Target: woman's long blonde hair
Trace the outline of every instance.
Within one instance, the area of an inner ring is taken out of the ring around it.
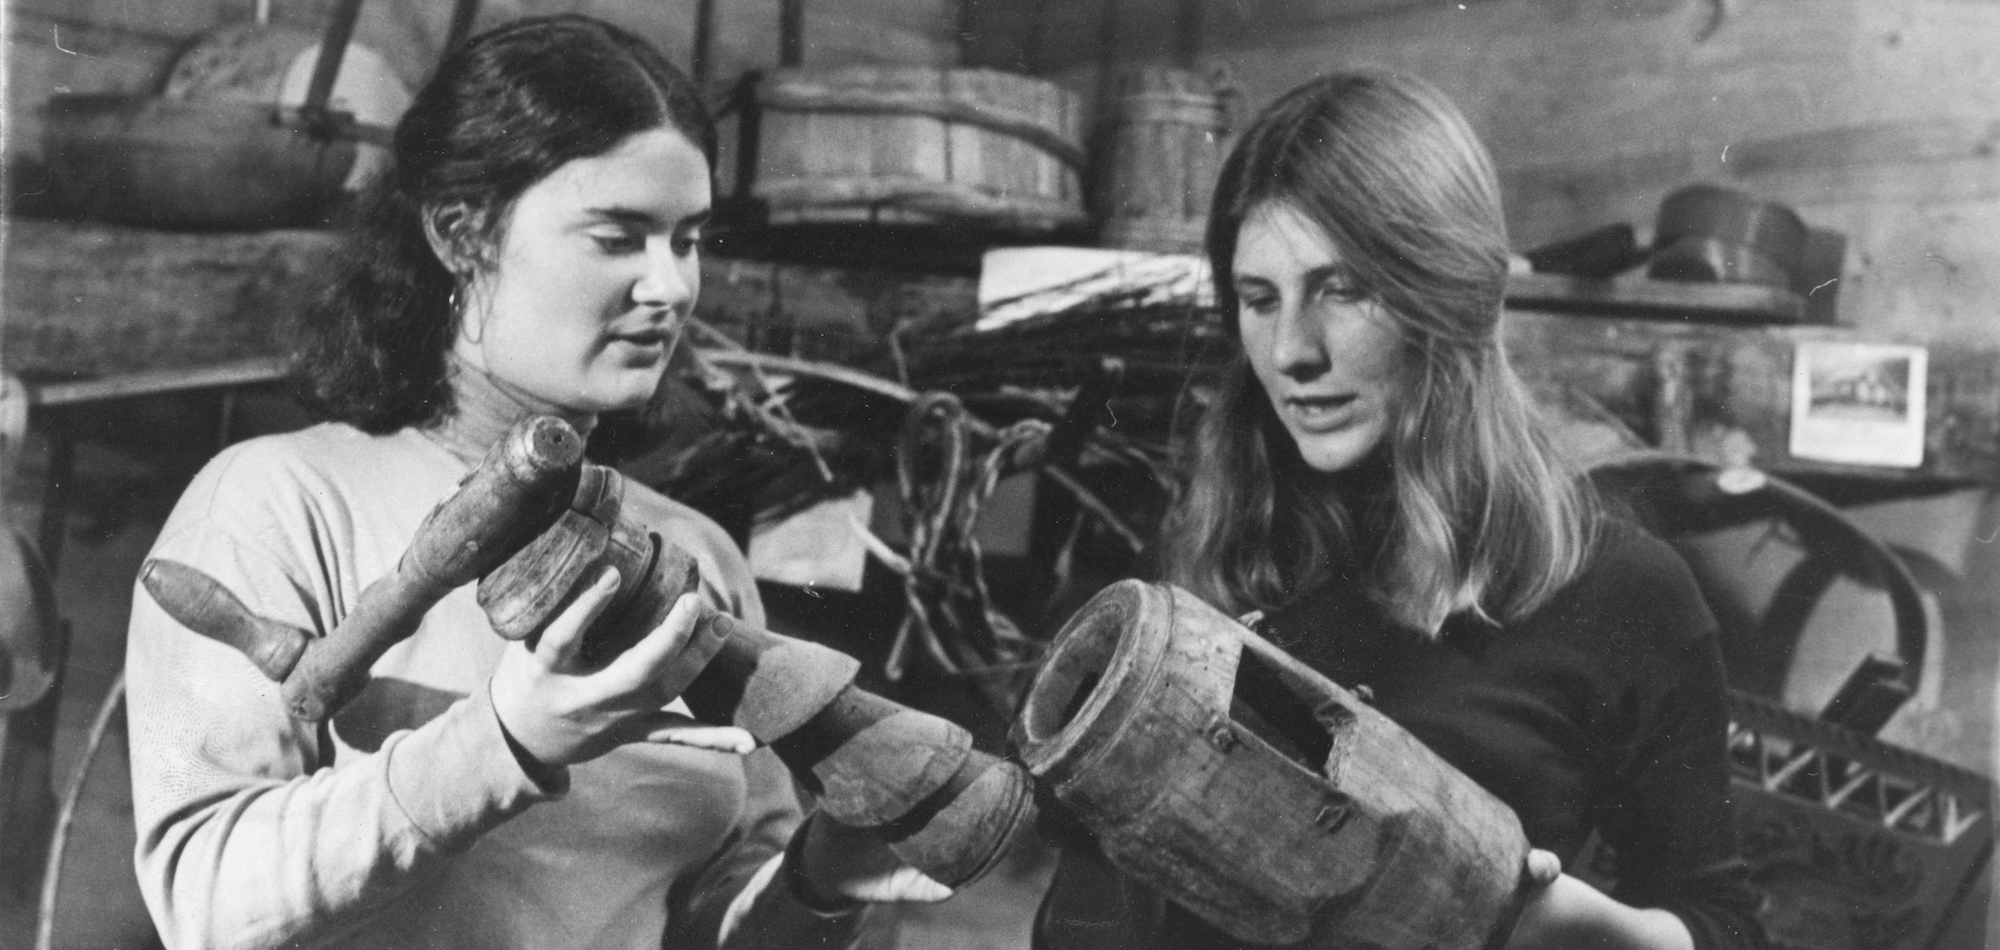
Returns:
[[[1260,204],[1287,203],[1321,226],[1359,281],[1397,320],[1412,362],[1387,440],[1388,503],[1371,544],[1358,543],[1354,500],[1306,466],[1240,353],[1186,448],[1190,472],[1163,527],[1160,559],[1164,577],[1229,610],[1273,609],[1332,577],[1342,564],[1396,622],[1435,636],[1448,616],[1464,612],[1502,625],[1532,614],[1580,572],[1593,544],[1599,509],[1595,498],[1558,453],[1502,347],[1499,329],[1509,250],[1492,161],[1464,118],[1441,93],[1418,79],[1387,72],[1361,71],[1325,75],[1293,90],[1267,107],[1238,140],[1221,170],[1208,225],[1207,246],[1220,304],[1234,329],[1233,258],[1240,225]]]

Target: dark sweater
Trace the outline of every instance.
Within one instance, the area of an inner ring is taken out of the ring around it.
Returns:
[[[1369,695],[1375,706],[1515,810],[1532,845],[1554,852],[1570,867],[1594,829],[1616,856],[1614,897],[1634,906],[1667,908],[1686,922],[1698,950],[1765,947],[1765,936],[1754,916],[1760,897],[1747,881],[1727,796],[1725,683],[1713,619],[1683,562],[1671,548],[1627,523],[1612,521],[1586,571],[1538,613],[1503,631],[1464,616],[1452,618],[1436,641],[1395,625],[1347,583],[1324,585],[1258,624],[1264,636],[1338,683]],[[1130,879],[1110,883],[1100,859],[1083,848],[1066,856],[1045,908],[1040,947],[1233,948],[1241,945],[1171,904],[1159,918],[1157,899]],[[1124,905],[1092,925],[1093,905]]]
[[[1753,916],[1760,897],[1747,883],[1728,801],[1725,682],[1714,622],[1686,566],[1670,547],[1625,522],[1612,520],[1587,570],[1539,612],[1503,630],[1464,615],[1452,618],[1436,641],[1395,626],[1347,584],[1328,584],[1269,617],[1259,627],[1270,640],[1337,682],[1372,695],[1372,704],[1516,811],[1532,845],[1554,852],[1570,867],[1594,829],[1616,856],[1614,897],[1634,906],[1666,908],[1682,918],[1700,948],[1761,947],[1765,940]]]

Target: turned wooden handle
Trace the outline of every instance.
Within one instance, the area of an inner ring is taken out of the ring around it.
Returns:
[[[313,639],[308,631],[254,615],[229,589],[206,573],[182,563],[163,559],[148,559],[142,567],[141,583],[153,598],[174,620],[191,630],[237,649],[273,682],[283,682]]]
[[[295,718],[314,721],[326,719],[365,685],[372,664],[391,646],[412,634],[428,611],[447,594],[498,567],[549,527],[566,509],[575,490],[582,459],[583,439],[569,424],[550,416],[535,416],[516,423],[454,491],[428,514],[394,570],[363,590],[350,614],[325,638],[311,647],[284,683],[285,704]]]

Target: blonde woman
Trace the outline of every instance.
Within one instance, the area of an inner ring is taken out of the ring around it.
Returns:
[[[1569,863],[1594,833],[1616,853],[1616,887],[1607,895],[1574,876],[1559,876],[1527,906],[1509,947],[1723,948],[1764,945],[1728,808],[1723,677],[1714,622],[1686,569],[1669,547],[1601,511],[1587,485],[1564,464],[1507,360],[1499,332],[1509,249],[1492,161],[1460,113],[1430,85],[1397,73],[1351,72],[1320,77],[1279,98],[1245,131],[1221,170],[1207,246],[1221,302],[1243,347],[1191,447],[1191,473],[1161,536],[1164,576],[1236,614],[1262,610],[1265,634],[1336,681],[1352,687],[1519,813],[1532,845]]]

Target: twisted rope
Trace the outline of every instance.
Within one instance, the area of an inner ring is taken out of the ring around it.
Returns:
[[[957,398],[945,392],[921,395],[907,415],[897,446],[898,489],[910,522],[910,555],[902,571],[907,611],[888,656],[885,672],[893,682],[907,674],[913,655],[919,650],[947,674],[976,679],[983,693],[1002,711],[1011,710],[1014,676],[1032,667],[1037,645],[994,605],[984,577],[983,555],[975,534],[980,514],[1003,476],[1040,452],[1048,437],[1049,424],[1029,419],[993,433],[989,446],[975,454],[971,448],[974,422]]]

